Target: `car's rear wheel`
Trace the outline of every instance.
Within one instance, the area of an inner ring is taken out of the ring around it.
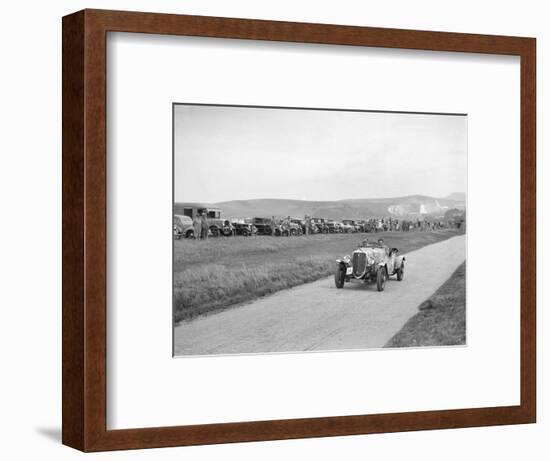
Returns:
[[[382,266],[378,268],[377,275],[377,289],[379,292],[384,291],[386,280],[386,272],[385,268]]]
[[[342,265],[338,265],[338,266],[335,273],[335,284],[336,288],[340,289],[343,288],[345,282],[346,272],[346,268]]]
[[[400,268],[398,269],[397,274],[397,279],[398,281],[402,281],[404,277],[404,264],[402,263]]]
[[[186,238],[194,238],[194,231],[192,230],[188,230],[185,235]]]
[[[219,232],[218,228],[214,227],[213,227],[211,228],[210,229],[211,235],[213,238],[217,238],[219,236]]]
[[[247,230],[243,230],[242,233],[243,236],[246,237],[250,234],[248,232]]]

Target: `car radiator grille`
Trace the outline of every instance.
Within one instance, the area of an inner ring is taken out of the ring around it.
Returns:
[[[365,253],[358,252],[353,254],[353,273],[356,275],[362,275],[365,270],[366,266],[366,257]]]

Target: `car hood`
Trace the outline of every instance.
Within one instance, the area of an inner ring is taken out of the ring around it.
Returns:
[[[362,247],[355,250],[354,253],[362,253],[366,254],[369,259],[374,259],[376,263],[377,262],[383,260],[386,256],[385,250],[382,248],[374,248]]]

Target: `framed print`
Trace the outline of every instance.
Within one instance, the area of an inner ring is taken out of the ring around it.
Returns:
[[[536,202],[535,39],[528,38],[98,10],[84,10],[63,18],[63,443],[83,451],[96,451],[528,423],[536,419]]]

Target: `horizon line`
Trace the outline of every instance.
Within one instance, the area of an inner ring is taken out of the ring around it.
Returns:
[[[178,201],[175,197],[172,203],[198,203],[213,204],[242,201],[253,201],[270,200],[274,201],[281,200],[303,202],[341,202],[359,200],[367,200],[402,199],[416,196],[432,198],[438,200],[440,199],[445,200],[455,200],[448,198],[450,195],[461,194],[467,196],[467,192],[452,192],[446,196],[440,197],[440,196],[421,194],[411,194],[398,196],[374,197],[365,197],[347,198],[331,200],[316,199],[284,198],[264,197],[260,198],[238,199],[234,199],[214,201],[192,200]]]

